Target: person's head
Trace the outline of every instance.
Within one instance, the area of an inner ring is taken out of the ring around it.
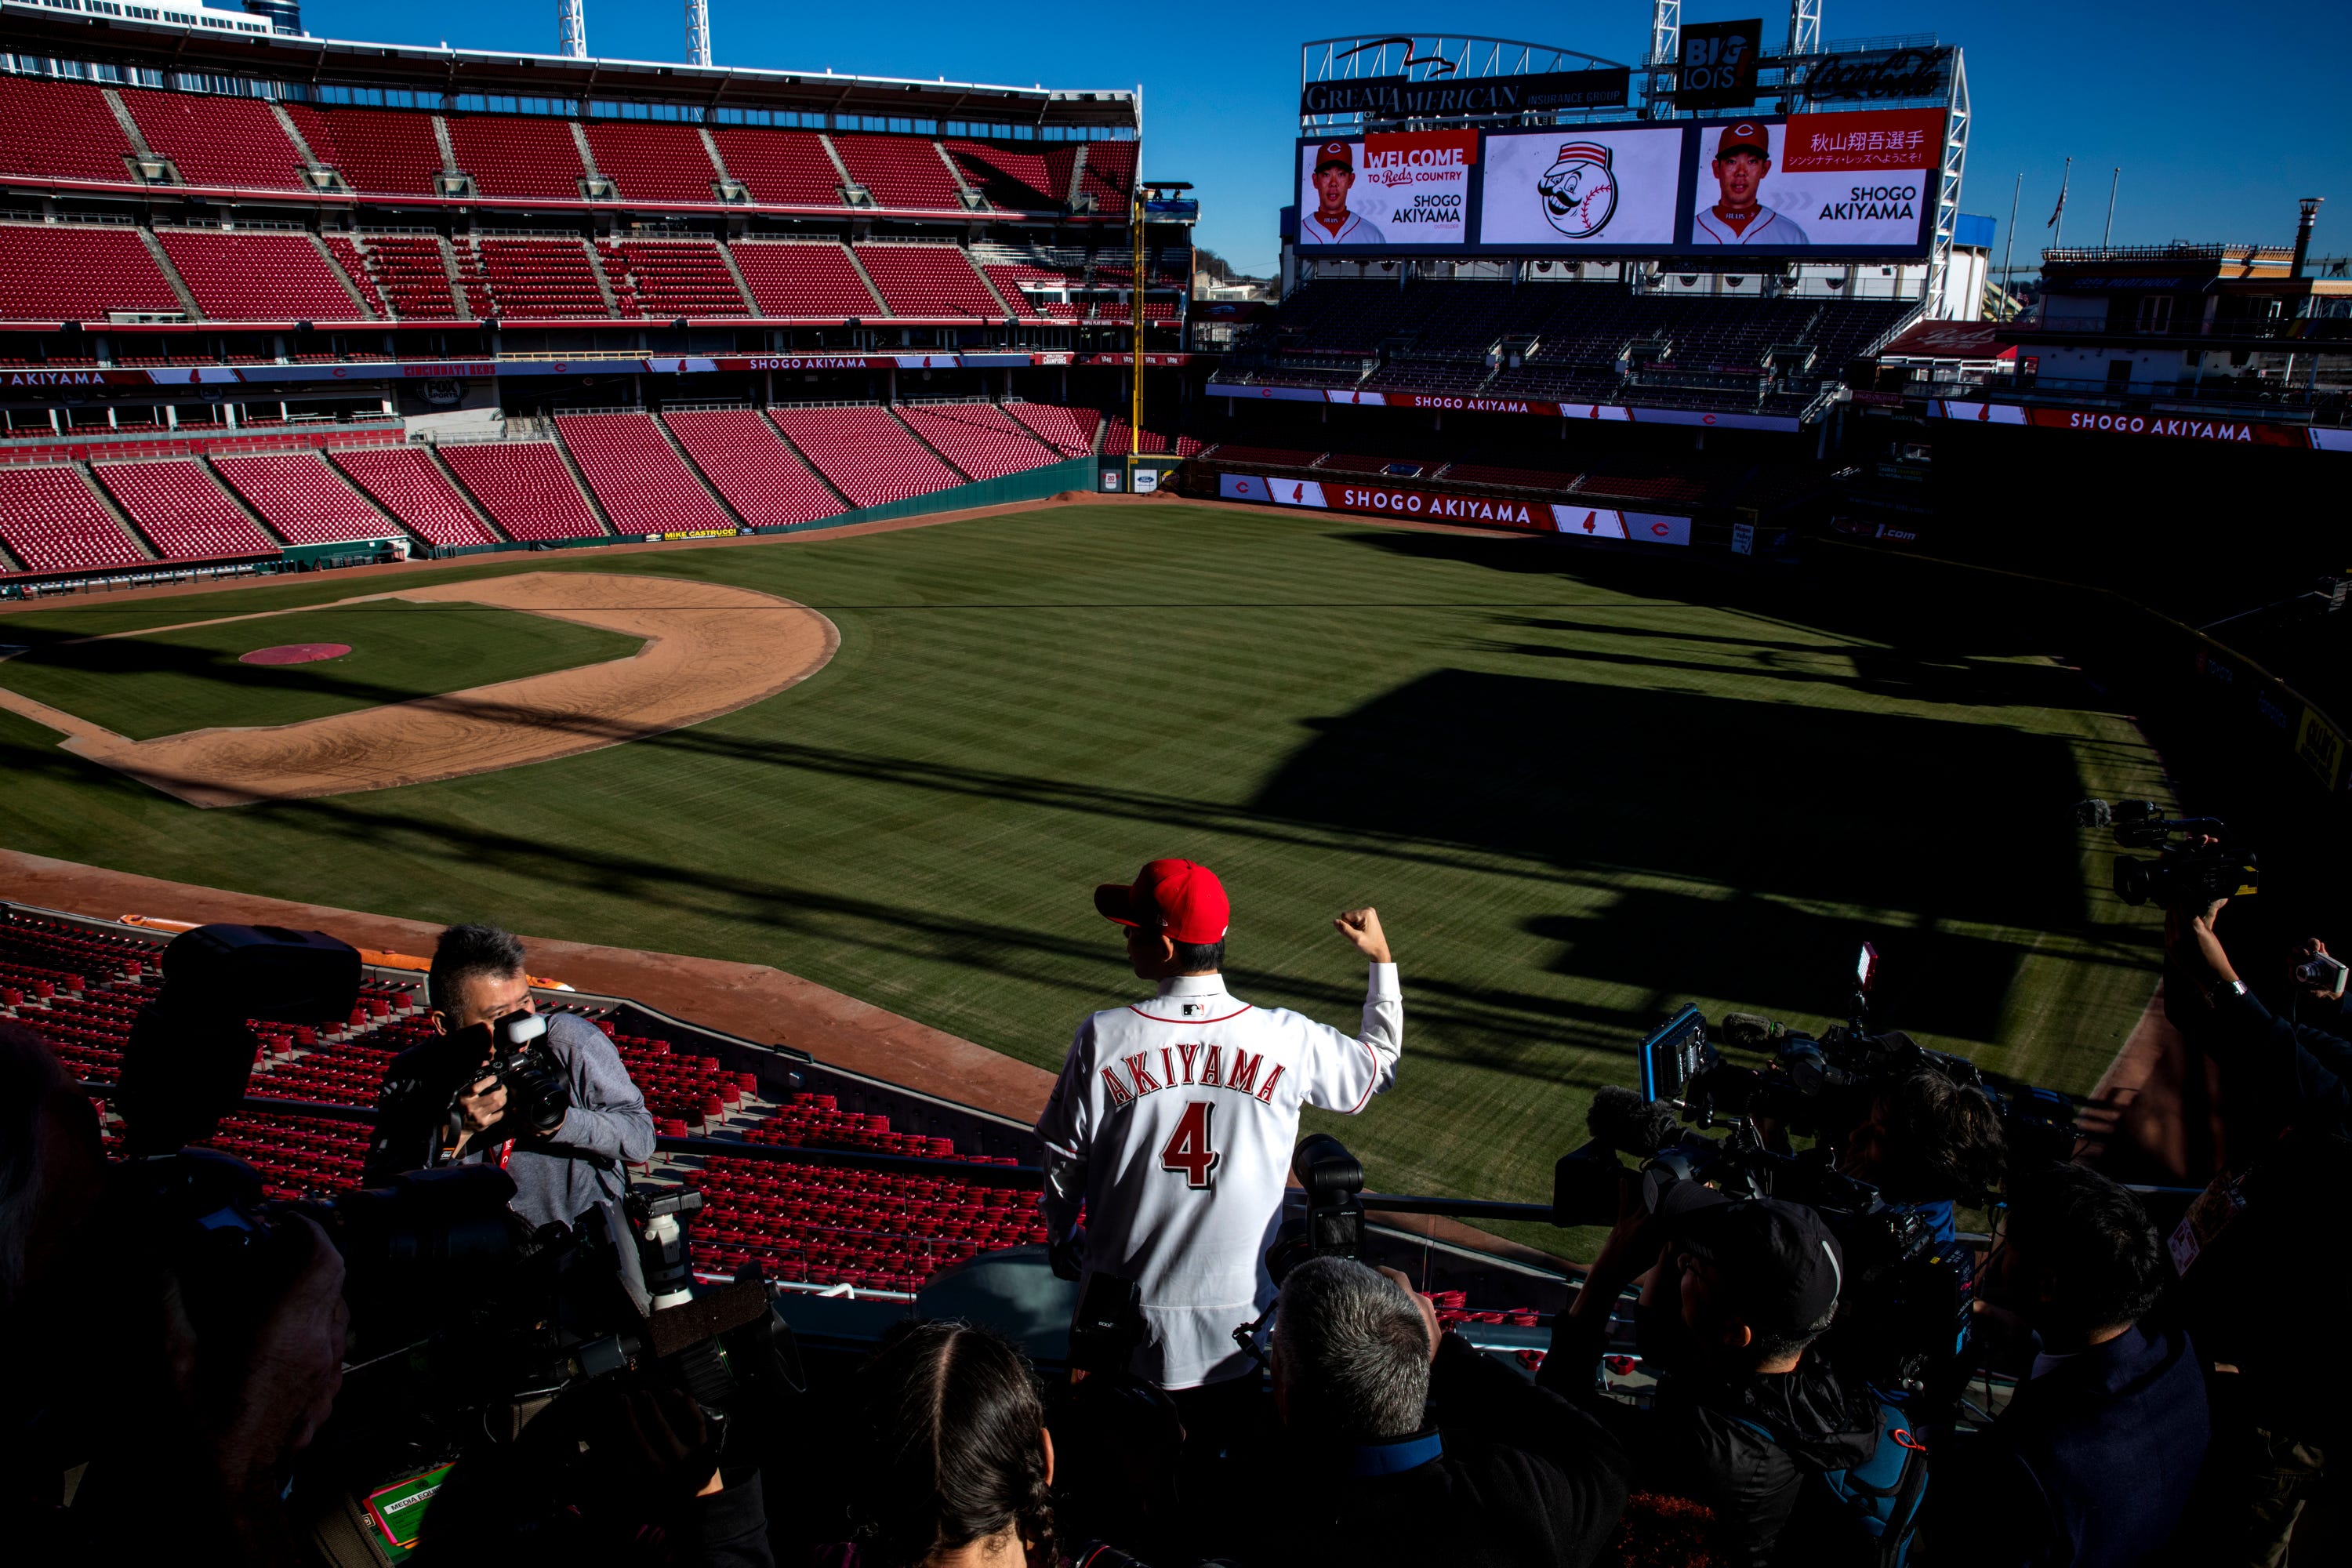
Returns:
[[[1949,1200],[1981,1205],[2000,1182],[2006,1160],[2006,1144],[1998,1106],[1982,1090],[1958,1083],[1933,1069],[1922,1068],[1896,1080],[1875,1097],[1868,1116],[1849,1132],[1842,1167],[1845,1173],[1875,1185],[1893,1203],[1922,1203]]]
[[[1318,196],[1318,215],[1335,217],[1346,212],[1355,176],[1351,149],[1345,142],[1331,142],[1323,145],[1318,151],[1313,173],[1313,183]]]
[[[862,1559],[883,1568],[915,1568],[979,1543],[987,1561],[1012,1568],[1031,1552],[1051,1562],[1053,1453],[1037,1383],[1022,1352],[991,1330],[956,1321],[913,1321],[894,1328],[856,1378],[854,1438],[864,1446],[858,1493],[853,1500]]]
[[[104,1180],[104,1157],[94,1112],[46,1042],[20,1025],[0,1020],[0,1311],[12,1307],[44,1279],[98,1203]]]
[[[1832,1325],[1843,1280],[1843,1250],[1819,1215],[1810,1207],[1770,1198],[1728,1201],[1687,1181],[1668,1189],[1659,1211],[1670,1238],[1659,1266],[1645,1277],[1636,1320],[1640,1352],[1665,1371],[1719,1376],[1792,1371],[1811,1342]]]
[[[1720,134],[1711,167],[1719,187],[1719,205],[1727,212],[1754,210],[1759,205],[1759,188],[1771,168],[1767,131],[1758,124],[1746,122],[1726,127]]]
[[[520,940],[498,927],[485,924],[462,924],[445,929],[438,941],[427,976],[428,1003],[444,1032],[453,1032],[503,1016],[517,1010],[536,1011],[525,971],[525,952]]]
[[[1095,906],[1104,917],[1125,928],[1129,961],[1135,973],[1145,980],[1218,973],[1223,968],[1225,938],[1230,921],[1230,903],[1221,881],[1205,867],[1182,859],[1160,859],[1146,863],[1132,884],[1102,884],[1095,891]]]
[[[1996,1249],[1987,1282],[2033,1326],[2048,1349],[2074,1348],[2115,1337],[2149,1310],[2163,1293],[2169,1271],[2164,1247],[2136,1195],[2089,1166],[2059,1164],[2010,1181],[2003,1245]]]
[[[1301,1262],[1285,1278],[1271,1340],[1273,1384],[1277,1408],[1291,1432],[1334,1444],[1364,1444],[1411,1435],[1422,1426],[1428,1395],[1432,1349],[1421,1308],[1403,1289],[1367,1266],[1347,1259],[1321,1256]]]

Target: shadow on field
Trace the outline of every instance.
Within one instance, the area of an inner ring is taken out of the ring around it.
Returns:
[[[1362,835],[1435,840],[1542,862],[1578,880],[1649,876],[1717,884],[1735,890],[1722,900],[1632,886],[1595,916],[1539,918],[1529,929],[1564,943],[1557,971],[1647,988],[1656,995],[1700,994],[1809,1013],[1833,1006],[1857,941],[1874,940],[1915,994],[1884,999],[1912,1026],[1931,1034],[1991,1039],[2023,948],[1932,929],[1945,920],[2059,931],[2086,923],[2074,827],[2059,804],[2081,795],[2073,752],[2063,738],[1931,719],[1455,669],[1435,672],[1334,721],[1283,766],[1251,805],[1261,813]],[[1888,911],[1877,921],[1805,912],[1797,902]]]

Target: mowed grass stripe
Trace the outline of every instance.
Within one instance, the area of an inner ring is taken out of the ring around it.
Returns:
[[[495,918],[532,932],[772,963],[1033,1062],[1056,1066],[1079,1016],[1139,992],[1087,893],[1155,854],[1189,854],[1217,867],[1235,894],[1232,983],[1248,999],[1350,1023],[1361,981],[1327,922],[1346,903],[1377,902],[1394,932],[1408,984],[1408,1052],[1398,1089],[1341,1130],[1380,1188],[1536,1199],[1598,1083],[1630,1081],[1633,1040],[1681,1000],[1822,1023],[1840,1005],[1853,943],[1868,934],[1888,955],[1885,1022],[2041,1081],[2087,1089],[2148,998],[2153,926],[2103,894],[2106,853],[2073,830],[2066,809],[2081,795],[2161,795],[2159,766],[2131,726],[1984,605],[1854,604],[1790,580],[1745,584],[1541,545],[1173,506],[1075,508],[873,536],[628,557],[626,571],[738,583],[824,608],[844,634],[834,663],[786,695],[669,736],[508,773],[325,801],[199,814],[101,776],[1,725],[19,787],[0,808],[11,846],[170,877],[432,919]],[[588,554],[526,569],[615,569]]]

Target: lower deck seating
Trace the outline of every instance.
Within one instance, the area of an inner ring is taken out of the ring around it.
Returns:
[[[622,316],[715,318],[748,316],[752,312],[737,286],[718,244],[708,240],[598,240],[597,248]]]
[[[872,406],[799,407],[785,405],[770,411],[776,424],[827,479],[857,507],[873,506],[952,487],[963,479],[914,437],[885,409]]]
[[[436,547],[496,543],[499,536],[480,521],[425,451],[415,447],[360,448],[336,454],[334,461],[381,505],[424,539]]]
[[[625,414],[558,416],[558,432],[615,528],[625,534],[734,529],[734,520],[719,507],[666,439],[649,414]]]
[[[973,479],[987,479],[1041,467],[1055,460],[1056,454],[994,405],[984,403],[960,403],[930,405],[901,405],[898,413],[909,428]]]
[[[395,537],[398,531],[315,451],[212,458],[215,469],[280,537],[294,544],[323,544]]]
[[[52,573],[141,565],[150,559],[100,501],[76,468],[61,466],[0,469],[0,541],[27,573]]]
[[[1042,403],[1009,402],[1003,405],[1003,411],[1066,458],[1092,456],[1104,419],[1099,410]]]
[[[193,458],[160,461],[93,464],[93,472],[164,558],[188,561],[276,555],[282,552],[235,503],[208,471]]]
[[[471,246],[492,311],[502,317],[529,318],[603,319],[610,314],[592,266],[585,242],[576,238],[511,237],[484,237]]]
[[[843,512],[845,506],[760,413],[751,409],[673,410],[661,417],[697,466],[747,523],[754,527],[782,526],[819,520]]]
[[[745,243],[730,247],[761,315],[767,318],[837,321],[873,319],[887,313],[851,261],[848,251],[837,244]]]
[[[552,442],[539,441],[455,446],[443,448],[440,456],[501,531],[517,541],[551,540],[609,537],[609,532],[588,507],[572,474]]]

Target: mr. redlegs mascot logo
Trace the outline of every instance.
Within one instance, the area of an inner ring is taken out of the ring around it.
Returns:
[[[1611,168],[1612,150],[1604,144],[1572,142],[1561,146],[1558,160],[1537,183],[1549,223],[1570,239],[1587,239],[1603,231],[1617,205],[1618,189]]]

